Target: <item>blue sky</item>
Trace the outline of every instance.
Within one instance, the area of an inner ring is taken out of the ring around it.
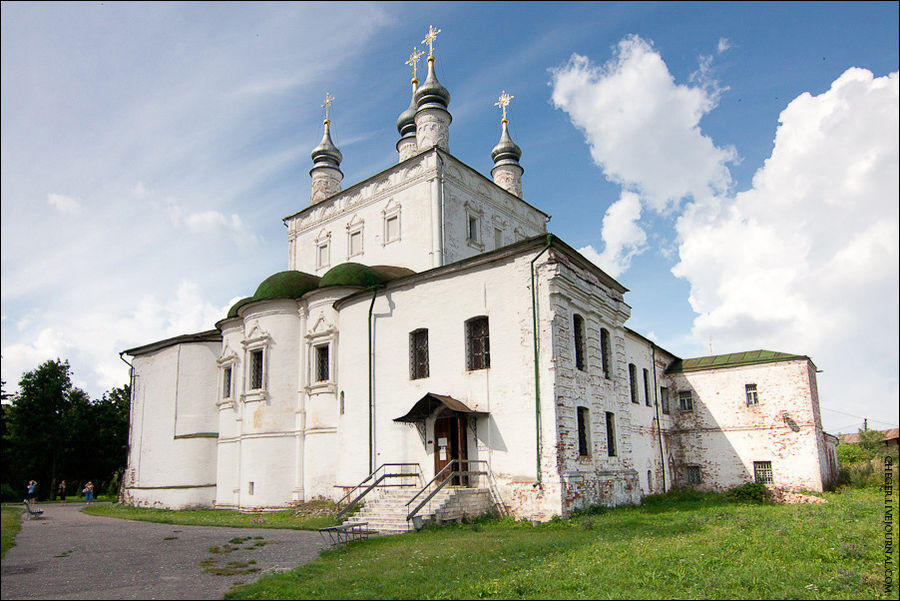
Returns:
[[[405,59],[432,24],[441,29],[436,48],[438,77],[451,93],[451,153],[487,175],[500,130],[496,99],[502,89],[512,94],[509,130],[522,149],[524,199],[553,215],[549,229],[604,267],[630,289],[631,327],[682,357],[762,348],[810,355],[816,361],[826,430],[855,431],[863,415],[882,428],[898,423],[898,3],[340,3],[58,4],[2,3],[2,373],[8,388],[46,358],[69,358],[78,384],[95,396],[128,378],[118,351],[165,337],[210,328],[235,298],[250,295],[263,278],[287,266],[286,231],[280,219],[308,205],[310,151],[321,139],[321,103],[326,90],[333,94],[333,137],[343,154],[344,185],[349,186],[395,163],[396,117],[409,104],[409,74]]]

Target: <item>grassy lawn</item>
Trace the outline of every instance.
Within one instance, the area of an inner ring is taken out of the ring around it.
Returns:
[[[302,512],[298,514],[291,510],[260,513],[244,513],[232,510],[201,509],[195,510],[169,510],[131,507],[116,504],[89,505],[82,510],[86,514],[132,520],[183,525],[194,525],[257,528],[278,528],[310,530],[331,526],[336,523],[332,515],[318,515],[322,511]]]
[[[15,545],[15,537],[21,528],[22,522],[21,516],[23,509],[3,507],[0,511],[0,558],[5,557],[7,551]]]
[[[317,560],[287,573],[263,576],[258,582],[234,589],[226,599],[484,598],[751,598],[897,598],[897,571],[890,596],[884,593],[883,495],[877,488],[826,494],[827,505],[761,505],[731,501],[722,496],[695,494],[651,499],[640,507],[614,509],[533,527],[506,519],[370,539],[325,553]],[[895,527],[893,564],[896,571],[897,531]],[[893,512],[897,515],[895,491]]]

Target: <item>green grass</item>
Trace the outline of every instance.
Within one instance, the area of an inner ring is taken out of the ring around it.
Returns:
[[[643,506],[587,513],[535,527],[505,519],[364,540],[324,554],[318,559],[287,573],[263,576],[259,581],[235,589],[225,597],[231,599],[370,598],[580,598],[593,599],[616,598],[897,598],[897,571],[890,596],[883,591],[883,495],[877,488],[825,494],[829,502],[821,505],[773,505],[733,501],[722,495],[688,494],[649,498]],[[893,560],[896,571],[896,527]],[[893,512],[897,515],[895,491]]]
[[[21,528],[22,524],[22,509],[3,507],[0,511],[0,558],[5,557],[7,551],[15,545],[15,537]]]
[[[171,510],[139,508],[115,504],[90,505],[81,510],[86,514],[132,520],[182,525],[191,525],[260,528],[280,528],[306,530],[311,530],[335,525],[335,519],[329,515],[296,515],[293,510],[259,513],[244,513],[232,510],[201,509],[193,510]]]

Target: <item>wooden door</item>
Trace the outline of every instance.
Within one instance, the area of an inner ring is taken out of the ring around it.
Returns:
[[[435,475],[453,460],[467,460],[466,417],[463,413],[436,418],[434,429],[435,459]],[[466,471],[469,466],[465,463],[459,463],[447,472],[458,470]],[[468,482],[468,478],[454,477],[452,484],[457,485]]]

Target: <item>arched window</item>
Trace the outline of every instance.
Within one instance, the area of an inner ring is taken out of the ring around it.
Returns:
[[[583,371],[585,370],[585,354],[584,341],[585,337],[584,332],[584,319],[576,313],[573,318],[573,333],[575,349],[575,364],[577,369]]]
[[[602,365],[605,378],[610,379],[612,371],[611,366],[610,336],[608,330],[602,327],[600,336],[601,342],[601,351]]]
[[[485,369],[490,367],[490,354],[488,316],[479,316],[471,319],[465,322],[466,340],[467,370],[472,370]]]

